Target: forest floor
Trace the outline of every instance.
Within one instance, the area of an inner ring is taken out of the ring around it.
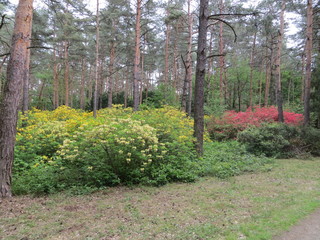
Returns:
[[[65,193],[41,197],[23,196],[0,200],[0,240],[64,239],[68,240],[111,239],[131,239],[135,240],[158,239],[176,239],[187,240],[191,239],[234,240],[270,240],[283,233],[320,207],[320,176],[319,172],[320,158],[311,160],[277,160],[275,166],[269,171],[239,176],[224,180],[213,178],[203,178],[194,183],[176,183],[157,188],[140,186],[131,188],[125,187],[110,188],[88,195],[75,196]]]

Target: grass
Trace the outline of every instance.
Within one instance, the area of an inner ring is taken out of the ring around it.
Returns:
[[[43,240],[52,239],[132,239],[136,240],[155,239],[174,239],[189,240],[193,239],[260,240],[267,240],[284,231],[320,206],[320,176],[319,171],[320,159],[310,160],[289,160],[276,160],[276,167],[270,172],[243,175],[224,180],[220,180],[216,178],[204,178],[195,183],[181,184],[171,184],[158,188],[151,187],[117,188],[111,188],[93,194],[80,196],[71,196],[65,193],[36,198],[28,196],[16,197],[9,199],[0,200],[0,239],[10,240],[21,239],[39,239]]]

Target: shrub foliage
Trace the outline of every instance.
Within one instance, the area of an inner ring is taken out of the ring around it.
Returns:
[[[207,128],[211,138],[218,141],[225,140],[236,139],[238,133],[244,130],[249,127],[256,126],[260,126],[266,123],[273,123],[278,121],[278,115],[277,108],[273,106],[269,107],[255,107],[254,109],[248,108],[246,112],[242,112],[228,111],[221,117],[217,118],[212,116],[207,122]],[[290,112],[284,110],[284,115],[285,123],[290,125],[297,126],[301,124],[303,119],[303,115]]]

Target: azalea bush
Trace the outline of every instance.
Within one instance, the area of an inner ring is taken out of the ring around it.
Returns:
[[[166,107],[158,109],[133,112],[131,108],[123,109],[120,105],[110,109],[99,110],[97,118],[93,118],[91,113],[87,113],[62,106],[52,112],[35,110],[29,112],[27,116],[22,116],[19,124],[14,171],[14,193],[49,193],[75,187],[99,188],[119,184],[134,184],[139,183],[161,185],[173,181],[194,181],[199,174],[200,169],[198,159],[194,150],[193,121],[183,113],[172,107]]]
[[[211,138],[217,140],[223,140],[236,139],[238,133],[250,127],[255,126],[257,127],[263,125],[261,124],[278,122],[278,112],[276,107],[273,106],[269,107],[262,107],[248,108],[247,111],[243,112],[228,111],[221,117],[217,118],[213,116],[207,122],[207,128]],[[298,126],[302,124],[303,116],[302,114],[298,114],[286,111],[284,111],[284,119],[286,124],[294,126]]]

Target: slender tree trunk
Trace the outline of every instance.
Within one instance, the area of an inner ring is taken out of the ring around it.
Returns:
[[[81,68],[82,68],[81,74],[81,78],[80,93],[80,107],[83,111],[85,108],[85,84],[86,68],[85,60],[86,59],[82,58]]]
[[[206,50],[207,44],[207,37],[208,15],[208,4],[209,0],[200,0],[199,25],[198,45],[197,54],[196,78],[195,83],[195,95],[194,102],[195,100],[194,117],[194,134],[197,140],[196,144],[196,148],[197,152],[200,156],[203,155],[203,145],[204,123],[204,87],[205,77],[206,63],[207,55],[206,57],[207,48]]]
[[[166,23],[166,30],[165,34],[166,38],[165,43],[165,61],[164,78],[164,84],[166,85],[168,84],[169,66],[169,49],[170,39],[171,31],[171,27],[169,23]],[[169,13],[167,9],[167,11],[167,16]]]
[[[310,100],[311,80],[311,67],[312,55],[312,51],[313,43],[312,45],[313,37],[313,13],[312,0],[307,0],[307,31],[306,52],[306,66],[304,94],[304,125],[309,125],[310,123]]]
[[[111,108],[112,108],[113,87],[114,83],[114,71],[115,57],[116,47],[116,43],[113,39],[110,44],[110,55],[109,72],[109,79],[108,96],[108,107]],[[116,22],[112,21],[112,25],[113,33],[115,30],[115,23]]]
[[[27,49],[27,53],[26,62],[24,68],[24,80],[23,93],[22,110],[22,114],[26,114],[29,108],[29,92],[30,74],[30,59],[31,53],[30,49]],[[28,48],[30,47],[30,40]],[[31,24],[30,27],[32,27]],[[31,28],[30,31],[31,33]]]
[[[253,45],[251,53],[250,62],[250,91],[249,106],[252,107],[253,103],[253,77],[254,63],[255,49],[256,45],[256,41],[257,31],[255,31],[254,34]]]
[[[266,74],[265,79],[266,77],[265,89],[264,102],[264,106],[267,107],[269,102],[269,98],[270,84],[270,79],[272,62],[272,57],[270,54],[270,59],[268,53],[268,48],[266,48],[266,56],[265,54],[266,60],[266,68],[265,72]],[[266,41],[266,45],[268,42],[268,38]],[[268,60],[269,58],[269,62]]]
[[[133,76],[134,74],[133,85],[133,111],[137,111],[139,107],[139,83],[141,80],[141,74],[140,63],[141,53],[140,49],[141,39],[140,41],[141,33],[141,16],[142,0],[137,0],[136,2],[137,4],[136,13],[136,17],[135,38],[135,50],[134,67]]]
[[[70,69],[69,62],[69,45],[68,41],[65,41],[64,51],[65,65],[64,79],[65,87],[65,105],[68,106],[69,106],[69,67]]]
[[[98,92],[99,74],[99,0],[97,0],[97,3],[96,8],[97,6],[96,15],[96,49],[95,56],[96,54],[95,67],[95,79],[94,90],[93,109],[93,115],[95,119],[97,117],[98,101]]]
[[[301,61],[302,65],[302,69],[301,73],[302,71],[301,86],[301,98],[300,96],[301,102],[304,102],[304,97],[305,81],[305,75],[306,77],[305,70],[305,49],[301,57],[302,59],[301,58],[302,63]]]
[[[284,14],[286,6],[286,1],[282,0],[282,7],[280,17],[280,29],[278,37],[277,49],[276,64],[276,98],[278,110],[278,121],[280,122],[284,122],[283,109],[282,86],[281,88],[281,59],[282,45],[284,34]]]
[[[33,4],[33,0],[20,0],[17,8],[13,33],[10,59],[8,64],[7,73],[7,80],[5,85],[3,97],[0,103],[0,181],[0,197],[11,197],[12,195],[11,191],[12,169],[14,158],[14,151],[18,112],[18,108],[22,98],[23,80],[25,73],[25,66],[28,55],[28,46],[30,46],[31,28],[32,24]]]
[[[8,56],[6,55],[2,61],[0,65],[0,103],[1,101],[1,97],[3,93],[3,87],[4,83],[3,85],[4,82],[2,80],[2,68],[7,59]]]
[[[226,89],[224,78],[225,59],[224,55],[223,57],[224,52],[224,48],[223,29],[223,22],[220,22],[219,35],[219,52],[220,58],[219,56],[220,80],[220,103],[223,104],[225,93],[225,87]],[[224,9],[224,4],[223,0],[220,0],[219,6],[219,10],[220,14],[222,14]]]
[[[191,12],[191,0],[188,0],[188,50],[186,63],[187,73],[186,79],[188,88],[187,112],[189,116],[191,116],[192,108],[192,44],[193,16]]]
[[[58,70],[58,66],[56,52],[56,48],[54,48],[53,53],[53,83],[54,87],[53,92],[53,105],[54,109],[58,108],[59,104],[59,83]]]

